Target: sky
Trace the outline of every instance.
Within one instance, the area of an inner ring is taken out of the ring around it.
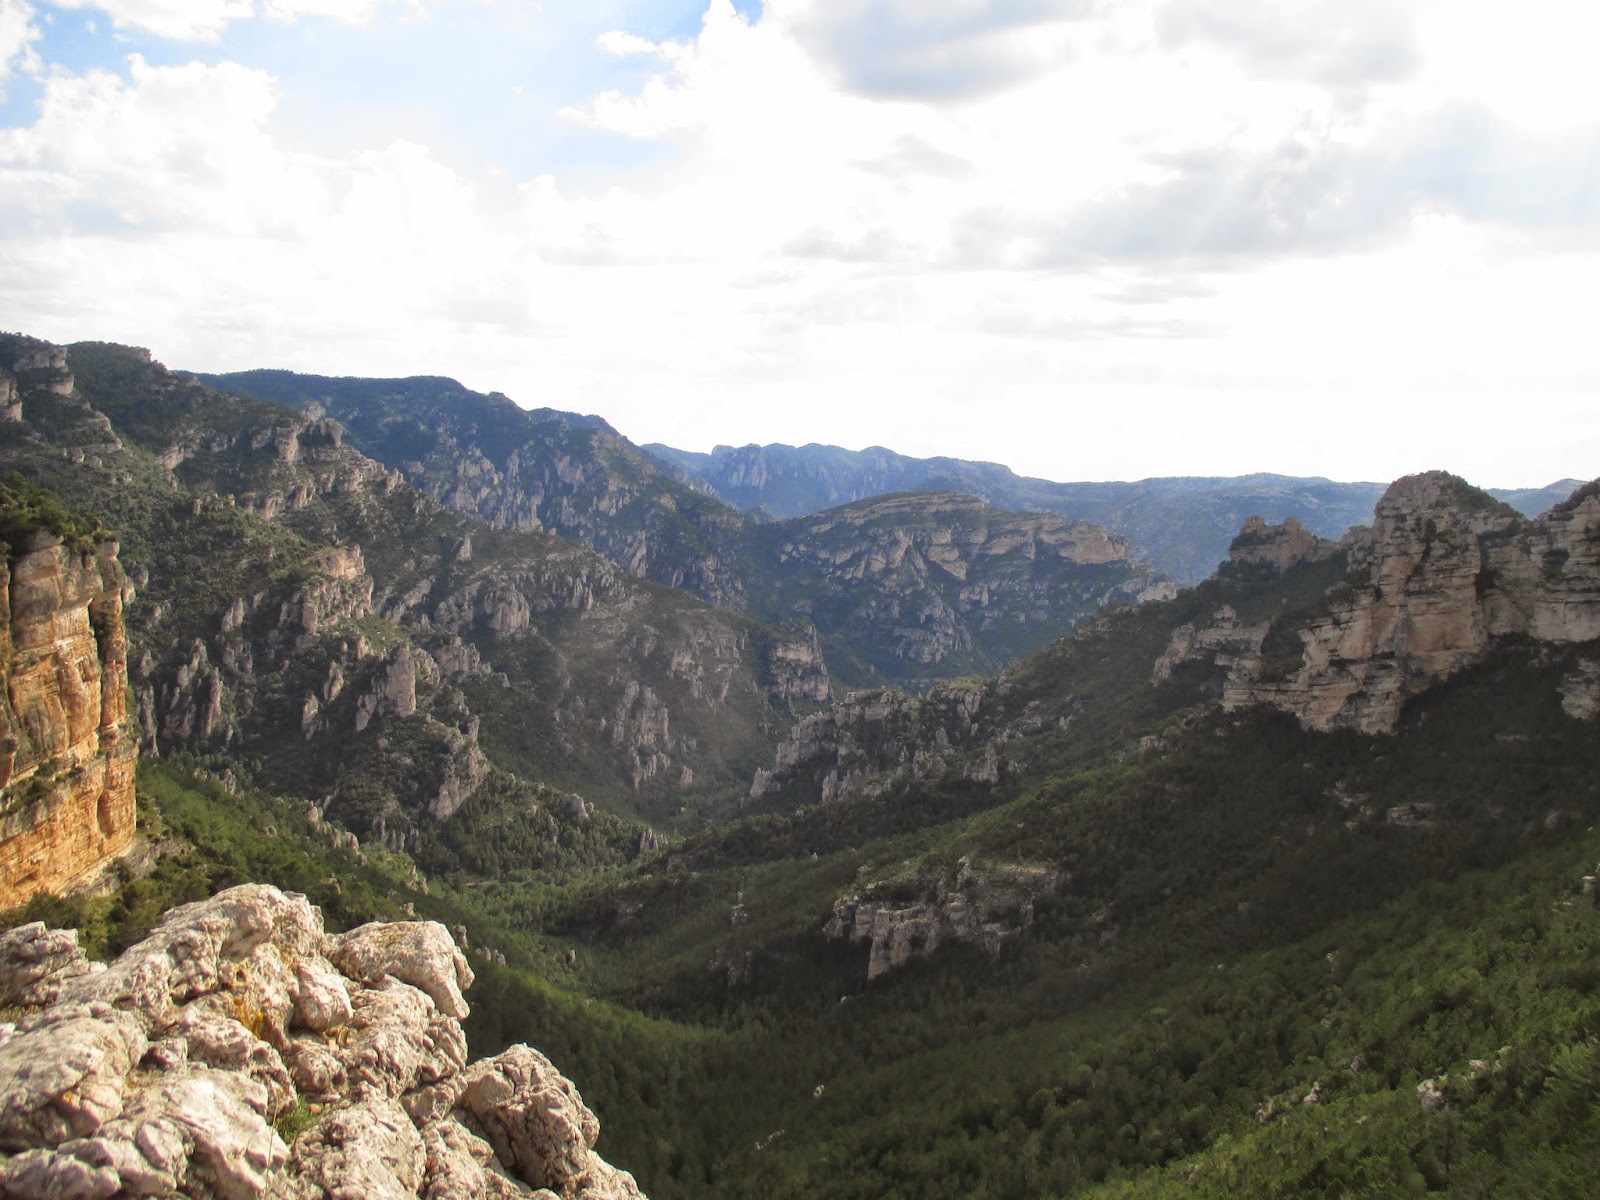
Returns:
[[[0,0],[0,326],[61,342],[96,338],[145,346],[171,367],[212,372],[264,367],[367,376],[448,375],[527,405],[600,414],[631,439],[705,451],[718,443],[813,442],[1000,461],[1023,473],[1067,481],[1263,471],[1377,481],[1441,466],[1487,486],[1529,486],[1600,475],[1600,91],[1593,66],[1600,10],[1588,0],[658,0]]]

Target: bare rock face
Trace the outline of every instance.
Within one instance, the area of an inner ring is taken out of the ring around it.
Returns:
[[[1135,559],[1127,543],[1099,527],[1047,514],[1006,512],[969,496],[952,493],[906,493],[874,498],[775,526],[763,577],[750,581],[750,595],[761,597],[757,611],[809,613],[830,640],[872,654],[888,678],[922,687],[956,673],[957,662],[973,672],[998,667],[1063,632],[1107,603],[1131,602],[1164,594],[1155,575]]]
[[[767,659],[775,694],[789,702],[826,703],[832,696],[831,684],[815,626],[806,621],[797,628],[786,631],[787,635],[774,640]]]
[[[941,777],[954,768],[954,752],[974,743],[987,693],[983,686],[960,683],[937,684],[926,696],[912,697],[888,688],[857,691],[797,723],[776,750],[773,769],[758,769],[746,797],[755,803],[785,791],[826,802],[853,795],[876,795],[902,781],[921,782]],[[994,755],[967,773],[968,778],[993,785],[1000,781],[1000,762]]]
[[[1,1001],[27,1010],[0,1042],[0,1200],[82,1200],[181,1195],[207,1200],[441,1200],[551,1196],[569,1200],[644,1200],[635,1182],[593,1153],[600,1126],[574,1086],[535,1051],[521,1045],[469,1068],[461,1018],[472,973],[444,927],[430,922],[366,926],[338,938],[325,936],[320,913],[299,896],[248,884],[170,912],[150,937],[100,971],[85,964],[73,933],[28,926],[0,938]],[[313,1120],[288,1144],[276,1121],[306,1104]]]
[[[1302,563],[1326,560],[1339,551],[1339,543],[1318,536],[1305,528],[1296,518],[1288,517],[1280,525],[1269,525],[1261,516],[1251,516],[1230,545],[1228,566],[1234,573],[1255,577],[1271,577],[1281,575]]]
[[[1570,716],[1579,719],[1593,719],[1600,715],[1600,662],[1584,661],[1579,663],[1573,674],[1563,680],[1560,686],[1563,710]]]
[[[400,717],[412,716],[417,710],[416,692],[417,678],[416,664],[408,646],[400,645],[392,651],[374,678],[372,688],[358,703],[355,719],[356,732],[364,730],[375,714],[385,713]]]
[[[975,868],[967,857],[961,859],[954,879],[916,875],[873,882],[858,893],[839,897],[824,932],[828,938],[869,945],[867,976],[869,982],[955,941],[975,945],[994,958],[1007,942],[1022,934],[1033,922],[1035,901],[1058,890],[1063,877],[1044,867],[1000,863],[987,868]]]
[[[429,995],[442,1012],[459,1020],[467,1018],[469,1010],[461,992],[474,983],[473,972],[444,926],[436,922],[409,922],[401,923],[371,923],[340,937],[331,957],[337,966],[353,979],[376,985],[386,974],[417,987]]]
[[[1297,669],[1283,678],[1265,678],[1260,661],[1238,663],[1225,684],[1224,702],[1231,709],[1261,702],[1286,710],[1312,729],[1354,728],[1368,733],[1392,731],[1406,701],[1484,657],[1496,639],[1516,634],[1547,642],[1574,643],[1600,637],[1600,488],[1589,484],[1545,515],[1532,521],[1448,474],[1432,472],[1396,481],[1377,504],[1373,526],[1353,529],[1342,543],[1350,558],[1347,585],[1331,593],[1328,611],[1302,630],[1303,654]]]
[[[525,1046],[514,1047],[494,1059],[479,1063],[468,1071],[460,1107],[471,1113],[486,1132],[497,1157],[518,1179],[535,1188],[547,1188],[563,1196],[595,1194],[629,1198],[641,1196],[631,1176],[611,1168],[591,1152],[600,1126],[571,1083],[558,1073],[544,1056]]]
[[[104,541],[91,553],[77,552],[42,530],[9,566],[0,562],[0,909],[16,906],[41,890],[60,890],[131,845],[135,829],[134,774],[137,746],[126,730],[127,648],[122,619],[123,578],[115,542]]]
[[[1173,631],[1167,649],[1154,665],[1151,678],[1153,684],[1172,678],[1174,671],[1188,663],[1198,661],[1225,667],[1248,661],[1259,652],[1269,629],[1269,622],[1243,625],[1231,606],[1222,605],[1204,625],[1184,624]]]

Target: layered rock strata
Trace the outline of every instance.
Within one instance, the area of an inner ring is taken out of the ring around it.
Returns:
[[[208,1200],[345,1200],[457,1200],[522,1197],[570,1200],[644,1200],[634,1180],[593,1153],[600,1126],[572,1083],[527,1045],[470,1065],[461,1024],[473,973],[443,925],[427,921],[368,925],[341,936],[325,935],[320,912],[302,897],[248,884],[170,912],[148,938],[107,966],[86,963],[73,935],[31,924],[0,937],[0,1006],[22,1006],[22,1019],[0,1025],[0,1200],[82,1200],[179,1195]]]
[[[126,731],[127,651],[122,619],[123,578],[115,542],[103,541],[91,552],[79,552],[46,531],[39,531],[10,563],[0,563],[0,910],[18,905],[41,890],[59,890],[129,847],[135,832],[134,771],[137,747]]]

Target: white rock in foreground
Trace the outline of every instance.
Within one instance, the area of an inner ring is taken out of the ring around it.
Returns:
[[[171,911],[149,937],[102,970],[91,971],[76,949],[76,934],[33,927],[0,938],[0,980],[24,1014],[0,1046],[0,1200],[91,1200],[180,1195],[202,1200],[506,1200],[517,1197],[570,1200],[644,1200],[633,1179],[593,1153],[599,1124],[574,1087],[539,1053],[521,1045],[468,1067],[462,1027],[472,973],[445,928],[431,921],[368,925],[338,938],[325,936],[320,912],[300,896],[248,884]],[[286,1146],[273,1123],[302,1104],[317,1105],[315,1119]]]

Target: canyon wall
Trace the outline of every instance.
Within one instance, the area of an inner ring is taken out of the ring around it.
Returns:
[[[14,907],[41,890],[60,890],[129,846],[135,827],[134,773],[137,745],[124,729],[127,688],[126,644],[122,620],[123,580],[115,542],[103,541],[88,553],[64,544],[59,537],[40,529],[8,564],[0,564],[0,909]]]

